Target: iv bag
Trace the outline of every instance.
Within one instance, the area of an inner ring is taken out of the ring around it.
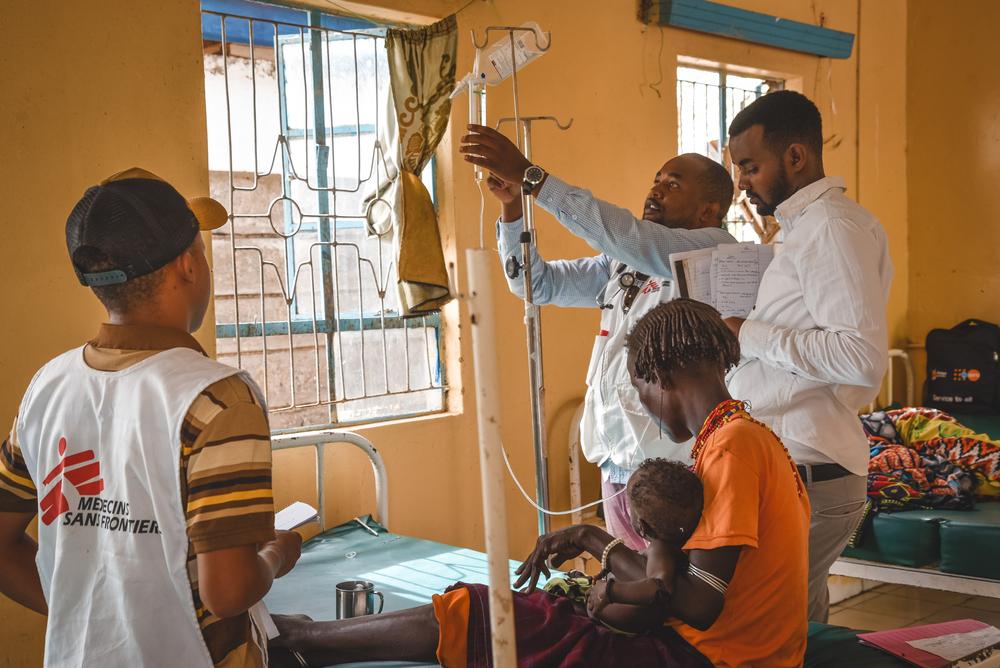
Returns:
[[[512,59],[510,34],[508,33],[484,49],[479,61],[479,71],[472,73],[475,78],[489,85],[495,85],[511,76],[514,70]],[[514,62],[518,71],[545,53],[538,47],[545,38],[539,24],[530,20],[520,26],[533,32],[513,32],[514,51]]]

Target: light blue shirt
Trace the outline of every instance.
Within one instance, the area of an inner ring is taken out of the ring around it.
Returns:
[[[630,211],[598,199],[588,190],[569,185],[550,174],[546,179],[536,199],[539,206],[554,216],[566,229],[584,240],[601,254],[577,259],[544,261],[532,247],[531,268],[535,303],[571,307],[597,308],[597,295],[604,290],[618,264],[623,263],[632,269],[651,276],[672,277],[669,254],[712,247],[722,243],[736,243],[735,239],[723,228],[675,229],[654,222],[637,219]],[[523,218],[515,221],[497,223],[497,236],[500,259],[504,264],[511,255],[522,263],[522,256],[519,238],[524,228]],[[602,471],[609,480],[623,484],[631,472],[615,465],[609,460],[602,465]],[[513,280],[505,273],[509,288],[514,294],[523,297],[523,271]]]
[[[672,277],[669,254],[713,247],[723,243],[737,243],[734,237],[722,228],[678,229],[639,219],[627,210],[596,198],[588,190],[569,185],[550,174],[546,179],[536,200],[540,207],[552,214],[566,229],[584,240],[601,254],[594,256],[568,260],[545,261],[532,249],[531,264],[535,303],[579,307],[597,307],[596,297],[605,287],[617,263],[622,262],[632,269],[653,276]],[[519,237],[523,229],[523,218],[515,221],[497,223],[498,249],[503,263],[512,255],[522,263]],[[510,291],[523,297],[523,274],[514,279],[507,278]]]

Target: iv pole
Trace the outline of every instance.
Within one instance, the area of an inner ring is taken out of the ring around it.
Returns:
[[[532,420],[532,431],[535,459],[537,504],[546,509],[549,505],[548,480],[548,457],[544,418],[544,385],[542,365],[540,320],[538,307],[533,301],[533,287],[530,263],[525,259],[530,257],[530,249],[534,242],[533,196],[522,192],[522,204],[525,226],[520,238],[523,264],[520,269],[524,272],[524,299]],[[488,46],[490,31],[507,32],[510,44],[511,73],[516,144],[530,160],[530,126],[533,118],[523,123],[520,115],[515,32],[528,32],[534,35],[537,48],[543,53],[551,47],[551,33],[545,33],[546,41],[544,46],[538,43],[538,37],[534,29],[517,26],[491,26],[486,29],[482,44],[473,31],[473,44],[478,51]],[[549,532],[550,518],[544,512],[538,511],[538,530],[540,535]]]
[[[540,308],[533,300],[534,293],[530,263],[531,247],[535,244],[534,197],[524,193],[522,202],[525,225],[521,238],[522,262],[521,269],[524,273],[524,300],[532,421],[532,433],[535,455],[537,504],[544,508],[549,508],[548,473],[548,455],[544,400],[545,395]],[[519,117],[515,100],[515,117],[500,118],[496,126],[498,130],[504,123],[513,121],[523,140],[522,150],[526,158],[531,162],[531,134],[532,124],[537,121],[551,121],[563,132],[572,126],[572,118],[565,126],[553,116],[535,116]],[[548,532],[550,528],[550,517],[539,510],[538,515],[538,530],[540,535]]]
[[[495,338],[492,316],[494,311],[490,268],[496,256],[481,245],[467,250],[469,298],[474,369],[476,380],[476,397],[485,540],[489,585],[491,643],[493,664],[500,668],[516,668],[517,660],[512,594],[510,588],[502,445],[500,435],[500,404],[497,388],[498,375]],[[485,113],[485,83],[473,81],[469,85],[470,120]],[[513,48],[513,31],[520,28],[498,28],[511,31],[512,61],[515,65]],[[475,175],[480,184],[484,177],[483,170],[476,168]],[[515,77],[515,114],[519,114],[517,110]]]

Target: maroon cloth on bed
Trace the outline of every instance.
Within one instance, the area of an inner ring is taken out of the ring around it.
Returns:
[[[513,593],[518,663],[519,668],[575,668],[615,666],[673,668],[711,668],[711,663],[670,628],[665,627],[655,632],[632,637],[613,632],[578,610],[569,598],[553,596],[542,591],[536,591],[531,594]],[[469,592],[470,598],[468,637],[468,668],[492,668],[488,594],[488,586],[458,583],[448,590],[464,586]]]

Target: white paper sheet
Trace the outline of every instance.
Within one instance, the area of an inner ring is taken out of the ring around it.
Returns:
[[[750,243],[724,244],[718,246],[713,254],[710,270],[711,284],[714,289],[714,306],[724,318],[734,316],[745,318],[755,306],[759,285],[764,272],[774,256],[773,246]]]
[[[318,511],[310,505],[303,502],[295,502],[275,514],[275,530],[291,530],[318,518]],[[250,608],[249,612],[269,640],[277,637],[279,633],[264,602],[260,601]]]
[[[318,520],[318,511],[314,507],[298,500],[275,514],[275,528],[278,530],[290,530],[312,521]]]
[[[956,661],[1000,642],[1000,630],[993,626],[989,626],[978,630],[969,632],[952,634],[930,638],[907,641],[913,647],[933,654],[950,661]]]
[[[711,274],[712,260],[714,249],[702,249],[698,250],[671,254],[669,258],[674,269],[676,282],[681,283],[680,276],[683,276],[683,282],[685,289],[680,296],[703,302],[713,306]]]

